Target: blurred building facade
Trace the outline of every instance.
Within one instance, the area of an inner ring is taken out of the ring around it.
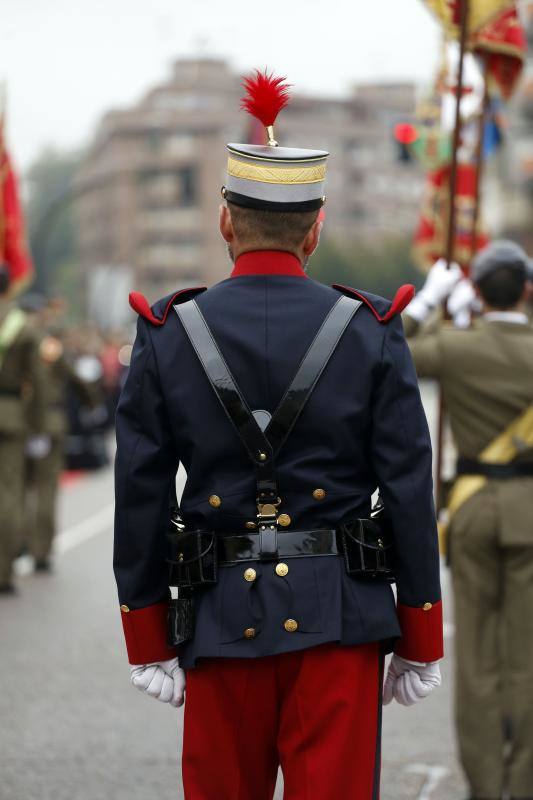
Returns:
[[[229,265],[218,231],[219,190],[225,179],[226,141],[248,141],[250,122],[245,112],[238,112],[242,90],[239,77],[224,60],[202,58],[176,61],[170,80],[152,88],[139,103],[128,109],[111,111],[104,116],[77,176],[80,259],[87,274],[104,266],[122,265],[132,270],[135,286],[152,300],[178,287],[217,282],[227,274]],[[349,97],[338,99],[297,95],[281,116],[275,132],[282,145],[324,148],[332,153],[329,165],[326,234],[341,244],[399,234],[409,235],[418,212],[423,177],[420,171],[399,160],[392,133],[395,123],[410,117],[415,106],[415,86],[408,84],[355,86]]]

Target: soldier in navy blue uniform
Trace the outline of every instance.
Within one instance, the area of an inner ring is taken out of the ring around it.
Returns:
[[[281,80],[261,75],[248,83],[247,109],[261,118],[269,136],[268,146],[228,144],[228,173],[219,225],[234,265],[231,276],[208,290],[202,287],[178,292],[150,306],[135,292],[129,299],[139,318],[131,365],[117,413],[115,568],[124,630],[134,686],[177,707],[186,698],[182,769],[186,800],[272,800],[279,764],[284,774],[285,797],[294,800],[376,800],[379,795],[381,700],[413,704],[440,683],[438,662],[442,655],[442,617],[437,539],[432,493],[430,441],[415,374],[398,314],[412,297],[412,287],[402,287],[393,303],[343,286],[327,287],[308,278],[305,267],[320,238],[327,152],[278,147],[272,130],[275,113],[287,100]],[[169,506],[180,461],[188,474],[184,492],[171,525]],[[373,494],[379,486],[388,522],[380,527],[370,519]],[[383,692],[383,660],[393,650],[393,657]],[[392,562],[397,588],[397,603],[388,579]],[[170,600],[169,587],[178,584],[178,597]]]

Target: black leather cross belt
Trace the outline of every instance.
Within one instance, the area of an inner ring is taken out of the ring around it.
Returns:
[[[495,480],[504,479],[502,480],[520,477],[533,476],[533,462],[515,462],[503,464],[493,463],[487,463],[468,458],[460,457],[457,462],[457,475],[476,475]]]
[[[337,542],[337,534],[336,530],[316,529],[315,530],[289,531],[278,534],[277,558],[285,559],[304,556],[316,556],[341,555]],[[261,560],[261,542],[259,534],[224,534],[217,537],[218,560],[219,566],[226,566],[243,561],[256,560]]]

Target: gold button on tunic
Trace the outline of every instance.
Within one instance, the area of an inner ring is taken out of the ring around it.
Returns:
[[[219,496],[215,495],[211,495],[209,498],[209,503],[212,507],[217,508],[221,505],[221,500]]]
[[[248,582],[254,582],[257,576],[256,570],[252,568],[247,568],[244,573],[244,579]]]
[[[287,575],[289,571],[289,569],[288,565],[282,562],[276,565],[275,570],[276,574],[281,577],[283,577]]]
[[[282,526],[282,527],[286,527],[290,525],[291,521],[291,517],[288,514],[284,513],[278,517],[278,524]]]
[[[296,620],[292,619],[287,619],[284,624],[284,627],[287,632],[295,632],[298,628],[298,624]]]
[[[249,639],[253,639],[255,636],[255,632],[256,634],[255,628],[250,627],[252,628],[247,628],[244,632],[244,634],[245,638]]]
[[[313,491],[313,495],[314,499],[318,500],[322,500],[325,498],[326,494],[325,490],[321,488],[318,488]]]

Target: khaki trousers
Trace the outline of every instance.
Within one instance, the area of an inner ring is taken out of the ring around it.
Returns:
[[[24,470],[24,454],[25,438],[16,436],[9,436],[0,434],[0,586],[10,582],[12,574],[12,565],[19,545],[23,500]]]
[[[456,641],[456,718],[460,757],[473,795],[485,798],[500,798],[506,788],[513,798],[527,798],[533,796],[533,528],[530,545],[506,546],[502,544],[501,528],[503,514],[497,485],[490,485],[464,505],[453,519],[450,531],[451,558],[455,603]],[[504,759],[504,745],[510,736],[510,758]],[[522,508],[531,521],[531,509]]]
[[[25,531],[30,552],[36,561],[41,561],[49,557],[56,528],[56,510],[59,480],[64,461],[64,442],[63,437],[53,437],[50,451],[47,456],[41,459],[26,459],[26,500]]]

